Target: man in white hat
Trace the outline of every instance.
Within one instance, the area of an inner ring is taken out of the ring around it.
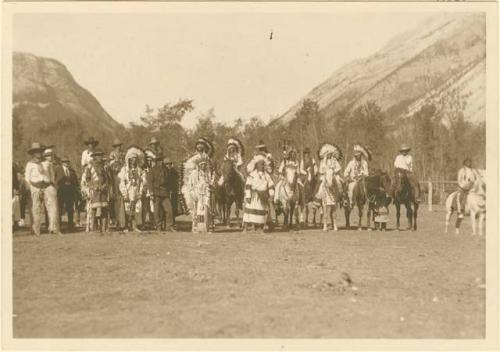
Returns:
[[[46,189],[50,182],[50,178],[42,164],[42,157],[43,149],[40,143],[34,142],[36,143],[32,143],[31,147],[28,151],[31,157],[25,168],[25,180],[29,186],[32,204],[32,209],[31,213],[32,219],[32,227],[33,233],[37,236],[41,235],[40,234],[41,221],[44,210],[44,203],[47,207],[48,197],[45,196]]]
[[[395,168],[403,170],[406,174],[412,187],[416,190],[415,199],[418,203],[420,200],[420,187],[419,183],[414,174],[413,165],[413,157],[409,154],[411,150],[410,146],[406,144],[402,144],[399,149],[399,153],[396,158],[394,164]]]
[[[57,189],[56,186],[59,182],[60,177],[62,176],[58,169],[61,167],[55,164],[55,154],[53,149],[50,147],[43,151],[43,155],[44,161],[41,163],[44,169],[49,178],[49,184],[45,189],[46,207],[49,224],[48,228],[50,233],[60,235],[60,231]]]
[[[344,172],[344,179],[348,186],[348,193],[349,201],[352,208],[353,206],[353,191],[357,181],[363,177],[369,175],[368,168],[368,162],[364,159],[369,157],[368,152],[361,145],[357,144],[354,147],[354,154],[353,159],[349,161]]]

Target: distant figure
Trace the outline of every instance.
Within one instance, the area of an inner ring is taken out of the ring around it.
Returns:
[[[92,154],[95,149],[99,143],[94,137],[90,137],[88,140],[84,141],[84,143],[87,147],[87,149],[86,149],[82,152],[81,165],[84,168],[92,159]]]
[[[457,207],[458,217],[463,219],[465,210],[465,202],[468,192],[473,188],[477,178],[477,175],[472,168],[472,164],[471,159],[467,157],[463,162],[463,166],[458,172],[457,182],[458,186]]]
[[[68,228],[71,229],[74,227],[74,213],[75,205],[77,200],[79,189],[78,191],[79,184],[77,175],[73,168],[71,167],[69,159],[67,157],[63,157],[61,161],[62,161],[62,175],[58,181],[58,192],[59,216],[59,222],[62,223],[61,219],[64,211],[66,211],[67,216],[68,220]]]
[[[50,197],[46,196],[46,190],[50,183],[50,178],[42,164],[42,146],[38,143],[34,142],[31,146],[27,153],[31,155],[31,160],[27,164],[25,168],[25,179],[30,188],[32,211],[31,210],[32,218],[32,228],[34,235],[39,236],[40,234],[41,219],[44,212],[44,205],[48,207],[46,203],[50,203]]]
[[[274,39],[273,38],[273,32],[271,31],[269,39],[270,40]]]

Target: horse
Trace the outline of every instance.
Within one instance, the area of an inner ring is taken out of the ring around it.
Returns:
[[[470,214],[472,229],[472,236],[476,235],[476,220],[478,217],[478,234],[480,237],[483,233],[483,223],[485,219],[486,211],[486,185],[481,175],[477,175],[476,180],[471,190],[467,194],[465,200],[465,213]],[[445,233],[447,233],[451,216],[454,211],[458,211],[458,198],[459,192],[458,190],[451,193],[447,198],[445,204],[446,209],[445,226]],[[458,236],[462,218],[457,216],[455,227],[455,232]]]
[[[222,216],[222,223],[230,228],[231,224],[230,217],[232,204],[235,204],[235,211],[236,217],[240,224],[241,225],[239,213],[243,208],[245,181],[236,170],[231,160],[223,160],[221,167],[221,179],[223,181],[219,183],[216,194],[217,204],[219,210]]]
[[[358,230],[362,228],[362,220],[365,205],[367,205],[366,217],[367,219],[367,229],[371,231],[371,222],[373,218],[375,209],[380,200],[388,198],[390,203],[390,197],[386,197],[391,193],[391,178],[385,171],[377,170],[374,175],[361,177],[356,182],[353,191],[353,200],[354,206],[356,206],[358,210]],[[349,205],[345,207],[346,221],[346,227],[350,229],[350,213],[352,209]]]
[[[298,180],[298,171],[296,167],[292,166],[285,166],[285,176],[281,183],[281,187],[278,188],[277,195],[278,203],[276,207],[276,224],[279,213],[283,213],[284,217],[284,228],[286,229],[293,226],[293,217],[295,214],[296,223],[299,223],[299,213],[294,212],[299,209],[304,205],[303,196],[303,190],[300,186]]]
[[[415,187],[411,185],[409,177],[406,171],[401,169],[396,169],[393,188],[393,201],[396,207],[396,225],[398,232],[400,229],[400,212],[401,204],[405,205],[408,223],[407,228],[409,230],[417,230],[417,219],[419,204],[415,196],[416,191]]]
[[[313,202],[315,193],[319,180],[318,175],[316,175],[312,172],[312,168],[307,170],[307,174],[304,178],[304,214],[305,214],[304,218],[306,227],[308,225],[309,217],[309,205]],[[316,227],[316,214],[318,208],[313,206],[312,209],[313,223],[313,227]]]

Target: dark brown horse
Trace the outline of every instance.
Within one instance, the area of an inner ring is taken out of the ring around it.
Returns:
[[[362,218],[365,212],[365,205],[367,205],[366,215],[367,229],[371,230],[371,223],[376,205],[383,199],[384,203],[387,198],[390,204],[390,196],[392,187],[391,183],[391,179],[388,173],[380,170],[376,170],[374,175],[362,177],[357,181],[353,191],[353,201],[354,205],[358,210],[358,229],[362,229]],[[350,229],[350,213],[352,210],[349,205],[345,206],[346,222],[346,227]]]
[[[228,160],[223,160],[221,167],[221,175],[223,178],[222,184],[217,186],[216,196],[217,204],[222,217],[222,223],[229,226],[231,225],[230,218],[232,205],[235,204],[235,211],[238,222],[240,220],[239,215],[239,211],[242,210],[244,197],[244,180],[235,168],[232,161]]]
[[[408,222],[407,229],[417,230],[417,217],[419,204],[416,200],[416,191],[415,187],[411,185],[409,178],[405,170],[400,169],[396,169],[394,178],[393,193],[394,203],[396,207],[396,224],[398,231],[400,228],[400,212],[401,204],[405,205]]]

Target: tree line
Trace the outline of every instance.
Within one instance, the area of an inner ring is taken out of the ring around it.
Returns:
[[[438,99],[428,101],[412,114],[403,118],[391,116],[380,108],[375,101],[368,101],[358,106],[342,108],[330,114],[323,113],[315,101],[307,99],[303,101],[293,120],[287,123],[277,119],[267,124],[258,116],[245,121],[238,119],[231,123],[219,122],[213,109],[198,116],[194,128],[189,129],[182,126],[182,121],[186,114],[194,110],[193,100],[184,99],[155,108],[147,106],[137,121],[129,124],[123,131],[117,131],[117,135],[104,137],[101,144],[107,153],[112,149],[109,145],[114,136],[121,138],[126,146],[132,144],[144,147],[153,136],[160,140],[167,155],[177,164],[193,152],[195,140],[200,136],[204,136],[213,142],[216,151],[215,160],[219,163],[223,157],[227,141],[231,137],[240,138],[246,149],[244,160],[249,160],[256,144],[261,140],[265,142],[269,150],[277,159],[281,158],[284,145],[292,145],[300,151],[308,146],[315,155],[322,142],[336,143],[344,153],[343,166],[350,160],[354,143],[362,143],[372,151],[373,158],[369,167],[392,171],[394,159],[401,143],[411,144],[416,171],[421,180],[454,180],[458,169],[466,156],[471,157],[476,167],[485,168],[486,158],[486,140],[485,123],[474,124],[465,120],[464,113],[467,97],[454,90]],[[56,126],[53,144],[65,143],[67,155],[79,171],[79,158],[83,149],[81,142],[86,138],[85,129],[67,122]],[[19,150],[19,146],[32,142],[24,135],[19,119],[14,110],[13,126],[14,158],[26,158],[24,150]],[[42,126],[47,132],[51,128]]]

